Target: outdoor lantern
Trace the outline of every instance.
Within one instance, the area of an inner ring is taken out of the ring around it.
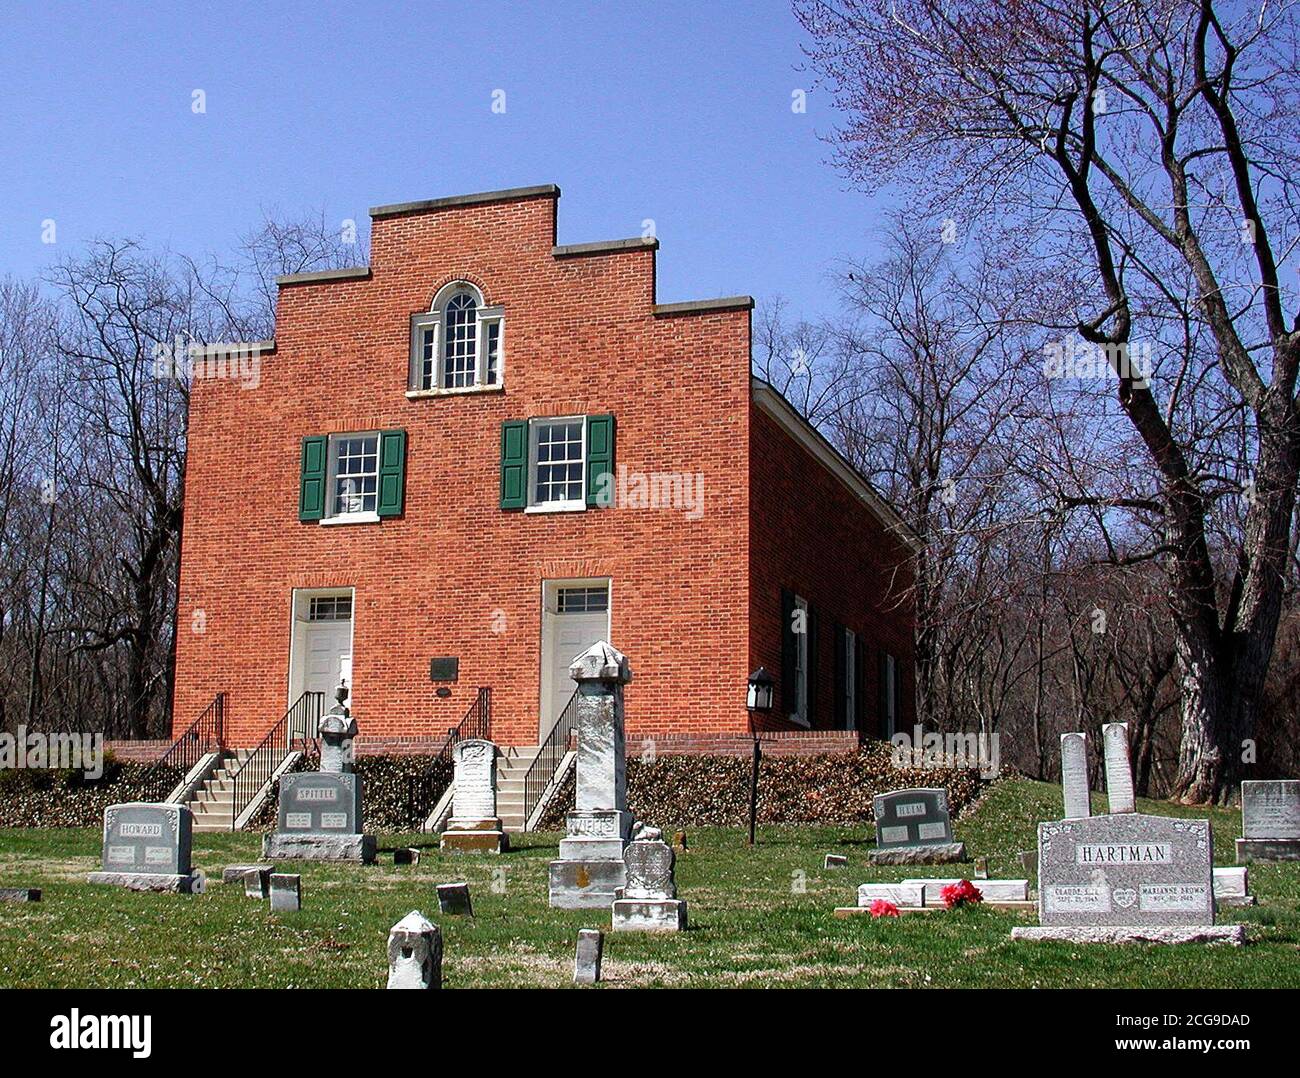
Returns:
[[[774,681],[770,674],[761,666],[748,677],[747,708],[751,711],[767,712],[771,710],[773,705]]]

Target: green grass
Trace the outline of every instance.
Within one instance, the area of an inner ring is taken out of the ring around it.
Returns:
[[[98,868],[99,831],[83,830],[0,830],[0,885],[43,887],[40,905],[0,904],[0,985],[28,987],[381,987],[386,977],[386,933],[405,913],[417,908],[440,924],[444,937],[444,985],[570,987],[575,936],[579,927],[609,928],[608,912],[550,910],[547,905],[547,862],[557,854],[557,834],[523,835],[506,856],[440,855],[430,835],[381,836],[381,852],[404,844],[423,847],[420,866],[395,868],[389,852],[369,867],[301,863],[304,909],[282,915],[218,882],[198,896],[153,895],[85,884],[85,874]],[[953,876],[955,867],[870,869],[865,864],[869,828],[785,826],[760,829],[758,847],[747,849],[740,829],[692,829],[689,851],[678,858],[678,894],[689,902],[691,931],[670,935],[606,935],[605,986],[1262,987],[1300,987],[1300,865],[1252,866],[1250,879],[1260,907],[1223,911],[1219,920],[1247,922],[1251,941],[1247,948],[1012,944],[1009,929],[1035,920],[1032,915],[980,909],[883,919],[832,917],[833,907],[854,904],[857,883],[919,875]],[[973,855],[987,855],[992,876],[1021,876],[1016,852],[1034,846],[1036,821],[1059,815],[1060,788],[1016,779],[995,785],[955,828]],[[224,864],[259,859],[259,835],[195,835],[194,865],[218,880]],[[1183,809],[1154,801],[1138,807],[1161,814],[1210,815],[1215,833],[1216,863],[1230,865],[1239,812]],[[475,919],[440,917],[433,884],[460,879],[472,885]],[[823,870],[828,851],[849,855],[848,869]]]

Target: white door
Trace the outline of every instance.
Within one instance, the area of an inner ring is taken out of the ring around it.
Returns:
[[[539,724],[542,737],[549,732],[574,693],[576,684],[569,675],[569,667],[573,660],[594,644],[609,637],[609,590],[607,581],[592,582],[556,582],[549,584],[545,598],[542,654],[543,710]]]
[[[304,690],[324,693],[326,707],[330,706],[341,678],[346,678],[351,689],[351,621],[312,622],[304,630]]]

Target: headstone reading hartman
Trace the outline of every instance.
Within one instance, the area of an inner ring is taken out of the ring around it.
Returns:
[[[388,945],[389,975],[387,989],[441,989],[442,942],[440,929],[417,911],[412,911],[390,930]]]
[[[106,807],[104,815],[103,842],[103,870],[88,875],[88,883],[122,886],[141,891],[195,893],[203,889],[202,874],[193,871],[191,863],[192,833],[192,814],[187,806],[174,804],[126,803]]]
[[[1241,783],[1243,837],[1236,841],[1236,859],[1239,865],[1255,861],[1300,861],[1300,780],[1248,780]]]
[[[1085,818],[1091,815],[1091,797],[1088,773],[1086,734],[1078,732],[1061,734],[1061,765],[1064,806],[1063,819]]]
[[[633,823],[626,798],[623,688],[633,676],[625,656],[607,642],[597,642],[570,665],[570,675],[578,684],[577,713],[578,739],[575,807],[566,817],[567,834],[560,844],[560,857],[549,865],[549,905],[555,908],[608,908],[627,879],[623,854]]]
[[[466,739],[457,743],[453,749],[454,778],[452,815],[441,837],[440,846],[441,850],[500,852],[508,849],[508,840],[497,812],[497,748],[490,740]]]
[[[1136,812],[1136,808],[1133,776],[1131,767],[1127,723],[1109,723],[1102,726],[1103,753],[1108,799],[1108,807],[1111,814]]]

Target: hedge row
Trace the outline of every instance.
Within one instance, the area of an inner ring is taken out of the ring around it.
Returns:
[[[159,800],[167,796],[184,777],[179,768],[162,768],[146,781],[151,765],[118,761],[106,752],[103,776],[94,780],[88,779],[82,771],[21,769],[0,771],[0,827],[101,827],[106,806],[125,802]]]

